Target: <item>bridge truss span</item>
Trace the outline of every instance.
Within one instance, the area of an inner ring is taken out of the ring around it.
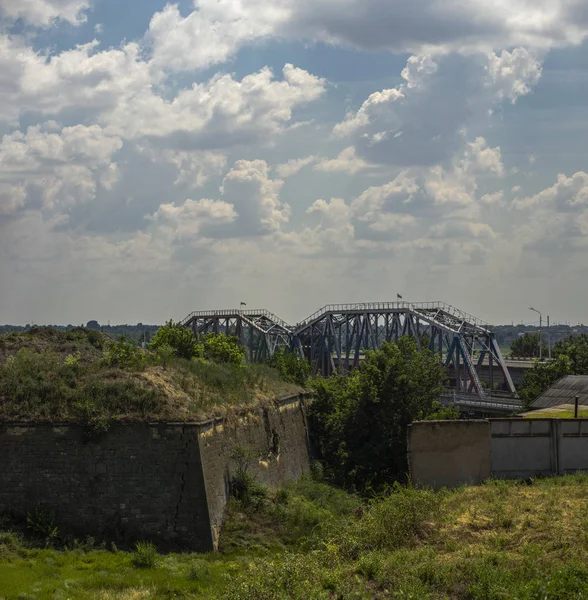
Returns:
[[[475,395],[483,401],[497,389],[516,396],[515,387],[490,325],[444,302],[409,303],[411,302],[392,302],[327,305],[294,327],[265,309],[245,310],[231,309],[193,312],[179,324],[191,328],[196,336],[208,333],[221,333],[238,337],[245,349],[247,361],[260,362],[272,356],[279,348],[290,348],[308,360],[316,373],[328,376],[334,372],[345,373],[359,366],[367,351],[379,348],[383,342],[396,342],[402,335],[414,338],[419,348],[426,347],[437,353],[449,370],[451,387],[459,394]],[[482,384],[478,372],[482,366],[490,371],[488,381]]]
[[[201,311],[193,312],[180,322],[180,326],[189,327],[193,332],[195,336],[202,336],[209,333],[222,334],[237,337],[245,349],[246,359],[251,362],[263,362],[272,356],[278,348],[289,348],[291,344],[292,328],[284,321],[265,309],[251,310],[226,309],[228,310]]]
[[[345,372],[358,366],[366,350],[373,350],[380,347],[383,342],[397,341],[402,336],[414,337],[418,347],[426,347],[438,353],[446,366],[450,368],[453,387],[460,393],[473,393],[482,398],[488,395],[478,376],[478,367],[487,361],[491,373],[496,367],[497,373],[496,382],[514,395],[515,389],[499,347],[488,325],[460,310],[441,302],[415,303],[401,302],[339,305],[328,305],[297,326],[292,339],[292,346],[310,361],[316,372],[327,376],[334,372]],[[494,388],[494,379],[491,375],[489,392]]]

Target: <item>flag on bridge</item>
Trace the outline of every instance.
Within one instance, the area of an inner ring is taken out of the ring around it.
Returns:
[[[403,300],[401,299],[403,299],[401,295],[399,294],[397,294],[397,299]]]
[[[240,302],[240,306],[246,306],[246,303],[244,302]]]

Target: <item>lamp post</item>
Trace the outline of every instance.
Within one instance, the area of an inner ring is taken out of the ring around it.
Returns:
[[[534,308],[530,307],[529,308],[529,309],[539,314],[540,319],[539,328],[539,359],[541,362],[542,358],[542,337],[541,333],[542,325],[542,316],[541,312]]]

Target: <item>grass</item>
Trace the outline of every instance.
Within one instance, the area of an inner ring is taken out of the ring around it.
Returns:
[[[565,599],[588,598],[588,476],[578,475],[523,482],[491,481],[481,486],[437,493],[399,487],[369,502],[308,478],[278,490],[252,512],[232,502],[221,538],[221,553],[204,555],[172,554],[142,560],[136,567],[136,552],[33,549],[12,533],[0,534],[0,598],[45,600],[61,598],[82,599],[219,599],[240,600],[401,598],[408,599]]]
[[[81,329],[65,332],[49,329],[35,328],[23,333],[10,333],[0,337],[0,422],[30,421],[77,422],[103,429],[110,421],[196,421],[223,414],[235,407],[248,407],[271,402],[280,397],[300,392],[303,388],[281,380],[277,372],[265,365],[243,364],[217,364],[200,360],[167,360],[164,367],[155,355],[144,351],[129,343],[112,345],[112,341],[96,331]]]
[[[555,410],[550,412],[548,411],[544,412],[540,411],[529,413],[524,415],[525,418],[536,419],[540,418],[542,419],[546,418],[569,419],[575,419],[574,410]],[[578,418],[588,418],[588,409],[580,410],[579,408],[578,413]]]

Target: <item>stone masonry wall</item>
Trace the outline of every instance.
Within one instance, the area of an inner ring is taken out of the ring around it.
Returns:
[[[98,436],[81,426],[13,425],[0,427],[0,513],[9,513],[22,518],[39,506],[49,508],[56,513],[56,523],[64,530],[80,536],[90,535],[108,538],[152,539],[164,546],[189,546],[206,549],[211,545],[209,521],[198,446],[198,427],[187,425],[118,424]]]
[[[199,439],[212,533],[213,543],[216,548],[225,507],[229,497],[229,487],[230,479],[237,466],[230,457],[235,447],[240,446],[248,450],[251,457],[250,469],[259,482],[270,487],[274,487],[285,481],[297,479],[309,469],[310,460],[306,421],[302,402],[298,396],[279,401],[277,408],[268,409],[259,409],[232,419],[214,421],[201,429]]]
[[[274,486],[287,479],[295,479],[309,468],[306,424],[300,397],[279,402],[275,409],[254,411],[224,419],[198,424],[117,424],[100,434],[78,425],[16,424],[0,424],[0,513],[23,519],[38,507],[48,508],[55,512],[57,525],[64,531],[82,538],[88,534],[103,539],[152,540],[162,549],[186,548],[204,552],[215,548],[228,494],[229,477],[234,468],[230,455],[236,444],[245,447],[254,458],[252,470],[263,484]]]

